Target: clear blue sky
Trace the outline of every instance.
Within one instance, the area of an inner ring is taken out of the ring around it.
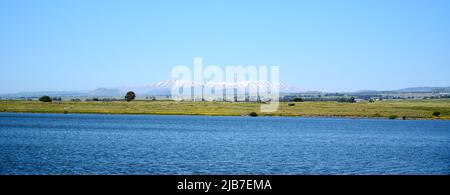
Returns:
[[[176,65],[192,65],[194,57],[203,57],[205,64],[224,65],[280,65],[280,80],[309,90],[344,91],[371,89],[393,89],[416,86],[450,86],[450,1],[428,0],[417,1],[409,0],[361,0],[347,1],[343,0],[247,1],[240,0],[170,1],[128,1],[38,0],[1,0],[0,5],[0,93],[25,91],[60,90],[89,90],[93,88],[146,84],[169,78],[171,69]]]

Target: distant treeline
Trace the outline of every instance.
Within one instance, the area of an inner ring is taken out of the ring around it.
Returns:
[[[330,101],[343,102],[347,102],[351,103],[355,102],[355,98],[353,97],[301,97],[301,98],[293,96],[283,96],[285,97],[281,98],[281,101],[288,102],[299,102],[299,100],[302,101]]]
[[[92,98],[90,99],[85,99],[86,102],[99,101],[107,102],[118,101],[125,101],[125,99],[111,98]],[[73,99],[70,101],[82,101],[79,99]]]

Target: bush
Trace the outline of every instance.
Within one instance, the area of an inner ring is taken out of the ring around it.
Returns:
[[[257,117],[259,115],[255,112],[252,112],[248,115],[252,117]]]
[[[128,91],[130,92],[127,92],[125,97],[126,101],[129,101],[127,102],[134,100],[136,96],[134,92],[132,91]]]
[[[356,101],[354,97],[349,97],[351,98],[338,98],[337,101],[338,102],[355,103]]]
[[[63,99],[60,97],[54,97],[53,96],[52,101],[61,101]]]
[[[399,116],[395,115],[391,115],[390,114],[389,119],[395,119]]]
[[[48,96],[43,96],[39,98],[39,101],[46,102],[52,102],[52,99]]]
[[[373,117],[382,117],[382,115],[378,113],[376,113],[371,116]]]
[[[289,103],[288,106],[295,106],[295,103]]]
[[[293,101],[296,102],[303,102],[303,99],[301,98],[294,98]]]
[[[349,103],[355,103],[356,101],[354,97],[350,97],[349,99]]]
[[[441,113],[438,111],[434,111],[432,114],[433,116],[438,117],[439,117]]]

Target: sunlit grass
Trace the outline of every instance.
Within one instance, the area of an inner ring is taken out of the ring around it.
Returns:
[[[387,118],[394,115],[400,119],[404,116],[408,119],[450,119],[450,99],[441,99],[439,100],[409,100],[387,101],[351,103],[325,102],[296,102],[294,106],[288,106],[288,102],[281,102],[278,111],[271,113],[260,113],[260,106],[263,104],[251,102],[193,102],[187,101],[183,102],[167,101],[143,101],[121,102],[71,102],[67,101],[46,103],[35,101],[12,101],[6,100],[0,101],[0,112],[27,112],[50,113],[95,113],[118,114],[162,114],[185,115],[211,115],[215,116],[224,115],[236,116],[247,115],[252,112],[256,112],[261,116],[319,116],[342,117],[368,117]],[[440,117],[433,117],[432,114],[435,110],[441,113]]]

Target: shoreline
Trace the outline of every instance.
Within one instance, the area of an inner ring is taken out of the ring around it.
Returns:
[[[403,119],[401,118],[391,119],[384,117],[370,117],[356,116],[352,117],[348,116],[327,116],[305,115],[261,115],[254,117],[247,115],[218,115],[196,114],[190,114],[176,113],[172,114],[162,113],[112,113],[90,112],[47,112],[31,111],[27,112],[15,111],[8,111],[6,112],[0,111],[0,113],[24,114],[57,114],[64,115],[71,114],[94,115],[131,115],[129,116],[136,115],[146,115],[150,116],[154,115],[163,116],[197,116],[220,117],[245,117],[252,118],[269,117],[273,117],[277,118],[279,117],[302,118],[307,118],[330,119],[356,119],[354,120],[363,119],[389,120],[396,121],[413,120],[418,121],[416,120],[441,121],[445,121],[450,120],[450,118],[409,118]]]

